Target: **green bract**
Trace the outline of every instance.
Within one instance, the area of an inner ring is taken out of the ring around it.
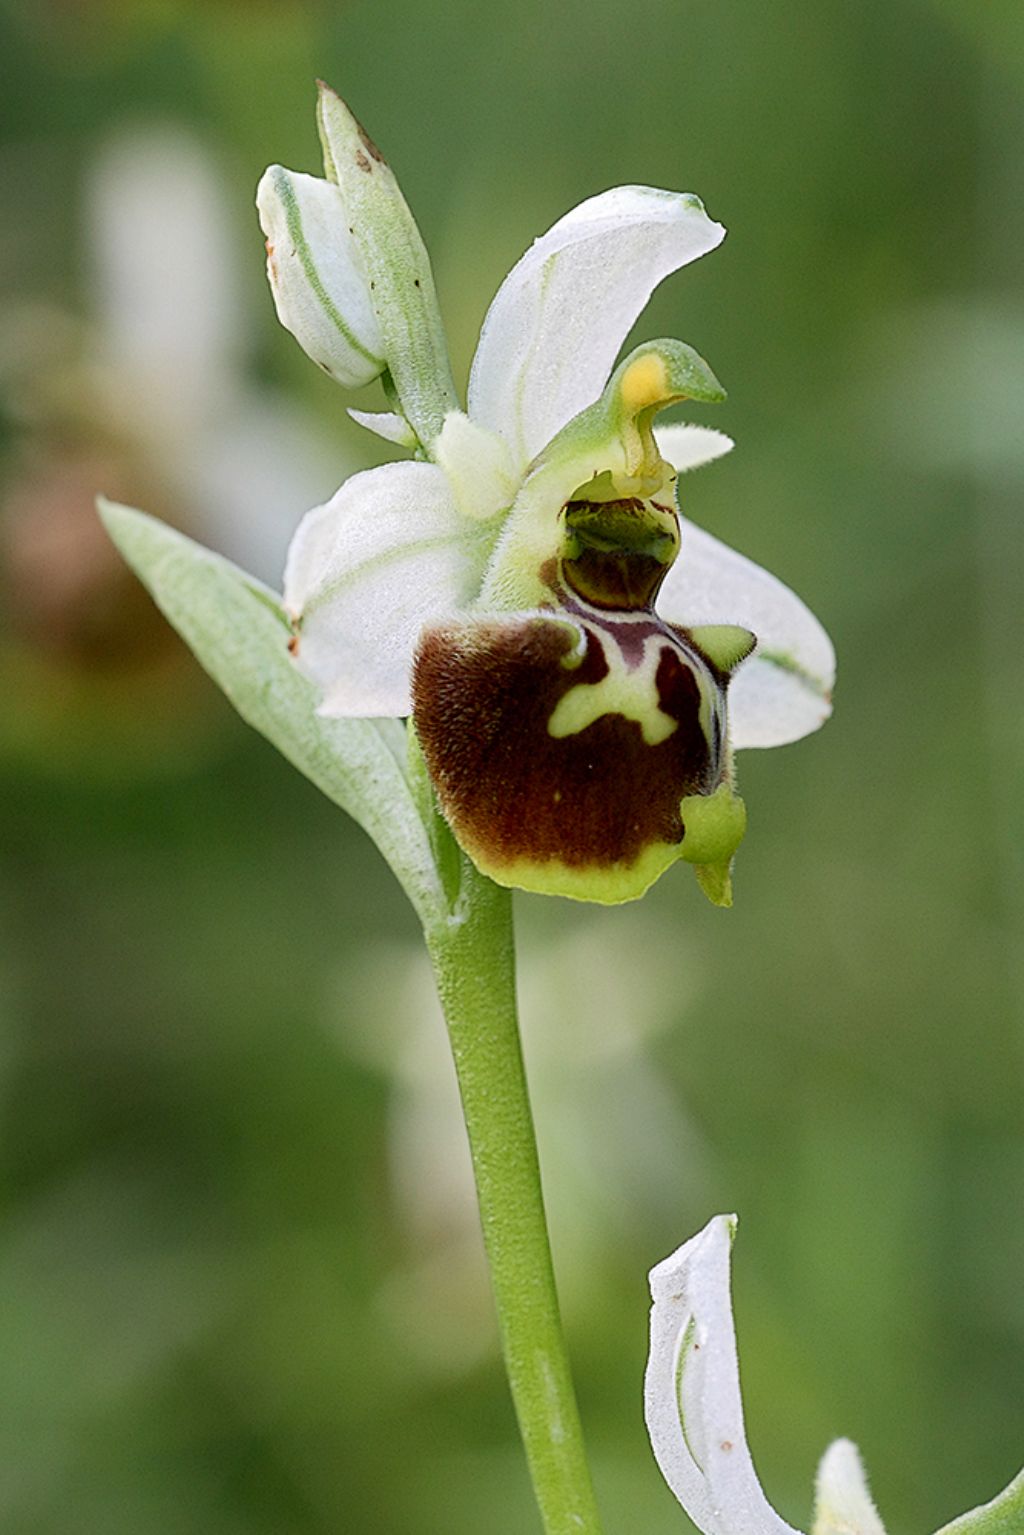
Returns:
[[[481,870],[500,883],[606,903],[636,898],[674,861],[690,861],[713,902],[731,901],[731,862],[746,822],[733,782],[733,751],[796,740],[827,718],[835,657],[822,627],[789,588],[680,517],[678,474],[720,456],[733,446],[722,434],[694,425],[655,426],[659,411],[685,401],[716,404],[725,394],[704,359],[680,341],[660,340],[639,347],[615,368],[618,350],[656,285],[677,268],[715,248],[725,234],[696,197],[640,186],[614,188],[579,205],[536,241],[504,281],[482,325],[464,412],[456,401],[428,257],[392,171],[343,103],[324,86],[318,103],[326,181],[272,167],[258,196],[277,311],[313,359],[349,387],[381,376],[391,411],[355,418],[414,456],[354,476],[303,521],[290,548],[283,585],[289,661],[309,680],[321,719],[414,718],[416,743],[454,835]]]

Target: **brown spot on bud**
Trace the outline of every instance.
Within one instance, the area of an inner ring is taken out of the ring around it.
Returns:
[[[443,809],[458,838],[481,868],[499,878],[504,867],[555,862],[574,870],[631,866],[651,845],[679,845],[685,833],[679,806],[685,795],[711,793],[721,779],[722,765],[715,731],[710,743],[701,724],[702,689],[714,686],[700,656],[662,622],[595,617],[580,624],[586,639],[581,661],[572,664],[578,636],[569,622],[533,615],[455,623],[425,631],[415,660],[413,690],[415,719],[420,742]],[[649,745],[639,720],[609,710],[574,732],[553,737],[548,725],[560,701],[574,689],[600,683],[610,674],[609,654],[619,675],[635,681],[637,705],[676,723],[667,737]],[[641,626],[650,638],[642,666],[627,672],[623,631]]]
[[[361,124],[357,123],[357,127],[362,144],[372,159],[381,164],[386,164],[385,158],[379,148]]]
[[[361,150],[357,150],[355,157],[356,163],[359,168],[366,173],[370,173],[372,169],[370,161],[365,154]]]
[[[296,657],[299,652],[300,641],[298,633],[294,633],[289,638],[287,646],[289,653],[292,657]]]

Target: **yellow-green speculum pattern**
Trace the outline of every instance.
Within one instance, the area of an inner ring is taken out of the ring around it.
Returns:
[[[720,399],[723,393],[701,358],[679,342],[660,342],[637,350],[618,368],[601,399],[564,428],[530,468],[495,550],[477,609],[469,617],[426,630],[417,654],[414,678],[415,725],[443,810],[462,844],[484,872],[503,885],[609,903],[635,899],[679,858],[694,865],[705,892],[719,905],[731,902],[730,865],[746,824],[743,805],[733,788],[725,703],[730,670],[752,650],[755,636],[728,625],[690,630],[666,623],[653,609],[659,588],[680,547],[674,471],[659,455],[651,424],[658,409],[683,398]]]

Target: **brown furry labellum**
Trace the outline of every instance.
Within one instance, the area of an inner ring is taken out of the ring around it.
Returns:
[[[640,893],[679,853],[686,831],[679,803],[688,796],[712,794],[725,772],[724,729],[724,677],[683,630],[668,625],[651,612],[611,613],[575,605],[557,612],[482,617],[427,629],[421,639],[414,666],[414,713],[421,747],[444,812],[458,839],[480,868],[503,884],[600,900],[623,900]]]

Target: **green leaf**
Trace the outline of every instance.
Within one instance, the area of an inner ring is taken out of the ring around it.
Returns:
[[[429,448],[441,431],[445,415],[458,406],[429,259],[419,231],[389,165],[343,101],[323,82],[319,83],[318,120],[327,177],[338,186],[347,208],[350,227],[362,258],[390,372],[404,415],[425,447]]]
[[[114,543],[153,596],[156,603],[244,719],[269,740],[330,799],[349,813],[368,833],[398,877],[425,927],[441,920],[446,907],[427,832],[406,776],[404,728],[396,721],[322,719],[315,714],[319,693],[294,665],[288,653],[289,623],[276,594],[236,566],[144,513],[100,499],[99,513]]]
[[[989,1502],[961,1515],[943,1527],[936,1535],[1021,1535],[1024,1530],[1024,1470],[1022,1470],[1006,1488]]]

